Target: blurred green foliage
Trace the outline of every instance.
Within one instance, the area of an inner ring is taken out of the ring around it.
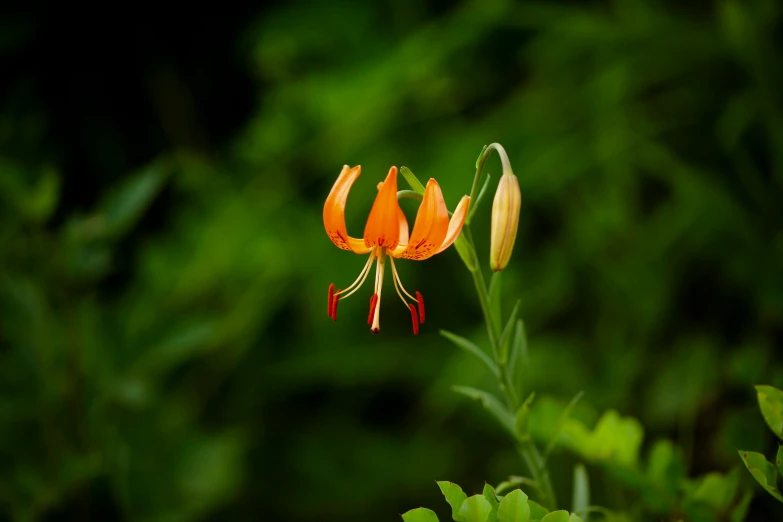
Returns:
[[[358,236],[376,187],[390,165],[407,165],[422,179],[437,176],[451,209],[470,188],[476,155],[490,141],[504,144],[522,188],[522,213],[515,253],[504,276],[508,311],[518,296],[530,339],[528,389],[558,414],[578,391],[585,391],[560,435],[583,443],[605,428],[614,436],[567,453],[556,450],[549,460],[559,498],[570,498],[573,464],[584,458],[591,476],[591,502],[628,512],[647,494],[672,499],[669,491],[638,491],[631,480],[594,462],[608,439],[619,446],[620,465],[642,450],[650,459],[645,476],[732,476],[738,447],[766,448],[772,441],[748,389],[761,382],[783,387],[783,82],[780,3],[776,0],[677,2],[622,0],[592,3],[487,1],[370,3],[345,1],[282,4],[234,14],[233,23],[193,7],[194,24],[150,14],[90,26],[61,24],[57,13],[10,13],[0,17],[0,53],[4,72],[0,114],[0,520],[396,520],[413,505],[441,506],[433,480],[449,477],[473,492],[523,470],[504,434],[479,407],[450,391],[451,384],[485,388],[493,379],[469,354],[456,350],[436,333],[443,327],[469,339],[485,335],[469,276],[453,250],[425,262],[400,264],[405,284],[427,298],[427,323],[416,339],[409,333],[408,310],[388,305],[379,337],[364,326],[368,294],[343,303],[337,324],[325,315],[326,286],[351,282],[364,261],[331,245],[321,226],[321,206],[343,163],[364,167],[348,203],[348,229]],[[780,519],[780,508],[766,492],[751,501],[748,520]],[[480,250],[489,247],[487,204],[471,223]],[[546,424],[530,419],[533,436],[547,437]],[[729,487],[708,477],[697,489]]]

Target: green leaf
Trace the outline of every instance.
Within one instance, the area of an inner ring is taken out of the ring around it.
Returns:
[[[469,223],[478,208],[480,203],[483,199],[487,189],[490,182],[490,174],[486,174],[486,179],[482,187],[479,192],[475,202],[471,202],[471,206],[470,211],[466,219],[466,223]]]
[[[585,466],[581,463],[574,466],[573,480],[572,511],[577,512],[582,511],[590,505],[590,495],[589,478]]]
[[[475,251],[465,237],[463,231],[457,238],[454,243],[454,246],[463,262],[465,264],[469,271],[474,272],[478,269],[478,262],[476,256]]]
[[[501,376],[498,368],[494,361],[489,356],[486,352],[469,340],[465,338],[444,330],[440,330],[440,334],[462,349],[468,353],[477,357],[490,371],[497,379]]]
[[[609,410],[603,414],[592,431],[588,429],[580,422],[574,419],[567,419],[561,430],[560,442],[565,446],[570,448],[589,461],[608,462],[626,467],[637,465],[640,444],[643,438],[643,429],[636,419],[628,417],[621,417],[615,410]]]
[[[488,392],[471,387],[461,386],[453,386],[452,390],[471,398],[481,401],[482,405],[491,413],[492,413],[505,429],[514,437],[516,437],[514,422],[514,418],[501,401],[495,396]]]
[[[523,320],[518,318],[516,324],[513,341],[510,348],[508,369],[510,373],[509,377],[516,392],[521,396],[524,388],[523,384],[526,380],[526,371],[529,365],[528,356],[527,337]]]
[[[783,474],[783,446],[779,446],[776,457],[776,464],[778,469],[782,476]]]
[[[687,500],[700,502],[709,506],[714,510],[719,511],[723,510],[729,506],[734,498],[738,484],[739,476],[735,471],[725,475],[721,473],[715,472],[707,473],[701,480],[696,489],[687,496]]]
[[[102,233],[106,236],[119,236],[131,228],[141,217],[161,189],[165,178],[162,165],[158,163],[153,163],[141,171],[124,180],[122,184],[108,194],[99,205],[96,217]]]
[[[756,385],[758,400],[763,417],[769,426],[778,438],[783,439],[783,391],[771,386],[763,385]]]
[[[531,517],[531,510],[527,495],[518,488],[505,496],[500,503],[498,509],[498,522],[528,522]]]
[[[459,511],[459,514],[465,522],[487,522],[491,509],[491,505],[483,495],[478,495],[478,494],[467,498],[463,503]]]
[[[515,428],[517,436],[521,442],[530,438],[529,431],[530,407],[535,397],[535,392],[531,392],[522,404],[518,410],[515,417]]]
[[[476,161],[476,163],[475,167],[478,169],[483,157],[486,150],[488,146],[486,145],[484,145]]]
[[[749,506],[753,498],[753,492],[746,492],[745,494],[732,511],[730,517],[730,522],[744,522],[746,517]]]
[[[546,516],[549,510],[537,502],[533,502],[532,500],[528,500],[527,504],[530,508],[530,520],[540,520]]]
[[[438,518],[434,512],[426,508],[420,507],[407,512],[402,515],[402,519],[406,522],[438,522]]]
[[[568,511],[564,510],[559,510],[550,513],[544,516],[541,520],[541,522],[571,522],[571,517]]]
[[[404,166],[400,168],[400,173],[402,174],[406,181],[415,192],[421,195],[423,195],[425,191],[425,187],[412,172],[409,168]]]
[[[547,509],[532,500],[528,500],[528,505],[530,509],[530,516],[531,520],[540,520],[550,512]]]
[[[583,519],[579,516],[572,512],[569,518],[569,522],[583,522]]]
[[[767,461],[763,454],[753,452],[740,450],[739,453],[748,470],[764,489],[777,499],[783,502],[783,497],[778,490],[776,482],[777,478],[777,471],[774,465]]]
[[[467,496],[463,491],[459,485],[446,481],[438,481],[437,483],[447,501],[451,507],[453,520],[460,522],[465,522],[464,518],[459,515],[459,511],[463,503],[467,498]]]
[[[501,364],[505,364],[508,359],[509,347],[515,323],[521,302],[521,300],[517,300],[501,336],[500,343],[501,350],[500,351],[500,358]],[[498,275],[500,272],[496,272]]]
[[[584,393],[585,392],[579,391],[566,406],[558,419],[555,430],[544,452],[544,459],[547,459],[557,442],[560,435],[560,433],[565,425],[566,421],[569,417],[572,410],[576,404],[581,398]]]
[[[498,522],[497,513],[498,505],[498,501],[493,487],[489,484],[485,484],[483,491],[484,496],[491,506],[491,510],[490,514],[488,518],[488,522]]]

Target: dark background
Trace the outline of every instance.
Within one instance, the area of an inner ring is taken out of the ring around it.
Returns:
[[[326,287],[352,282],[365,260],[334,247],[323,232],[321,207],[343,163],[364,169],[348,200],[348,230],[360,237],[376,186],[391,165],[407,165],[424,180],[437,177],[451,209],[470,188],[476,157],[485,143],[503,143],[521,184],[523,204],[516,250],[504,278],[507,311],[518,296],[530,336],[532,389],[563,404],[584,389],[576,415],[589,419],[611,407],[645,425],[645,448],[659,436],[681,446],[689,476],[740,467],[737,447],[774,455],[775,443],[758,410],[752,384],[783,385],[783,85],[780,1],[661,2],[517,2],[494,0],[481,2],[314,2],[147,9],[0,9],[0,520],[399,520],[398,514],[424,504],[449,519],[435,480],[458,481],[469,493],[525,471],[507,438],[479,406],[449,391],[452,383],[492,388],[482,368],[438,335],[440,327],[486,342],[479,309],[468,273],[452,249],[428,261],[399,263],[405,285],[426,295],[428,320],[418,337],[411,336],[408,311],[388,300],[381,334],[373,337],[364,323],[369,290],[341,304],[337,324],[325,317]],[[633,513],[637,497],[593,465],[594,503]],[[570,497],[572,455],[559,451],[550,461],[560,498]],[[780,506],[758,487],[749,520],[780,519]],[[472,224],[479,247],[486,256],[489,204]],[[740,469],[743,487],[756,487],[747,471]],[[499,161],[491,159],[487,171],[499,174]],[[416,204],[402,202],[411,219]]]

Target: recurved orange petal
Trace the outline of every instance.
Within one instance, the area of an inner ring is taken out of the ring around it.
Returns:
[[[326,233],[335,245],[341,249],[350,250],[358,254],[364,254],[371,250],[362,240],[350,237],[347,232],[344,215],[348,194],[352,185],[361,173],[361,166],[350,167],[344,164],[341,172],[325,202],[323,216]]]
[[[437,252],[438,254],[448,248],[458,237],[464,224],[470,200],[470,196],[463,196],[453,214],[448,226],[448,231],[444,240]]]
[[[400,237],[400,217],[402,213],[397,200],[397,168],[392,166],[377,195],[369,215],[364,232],[364,244],[369,248],[376,246],[393,249],[398,245]]]
[[[427,184],[423,198],[417,214],[412,233],[408,243],[408,247],[397,256],[404,258],[418,260],[426,259],[437,253],[447,235],[449,223],[448,212],[441,190],[436,180],[431,178]]]

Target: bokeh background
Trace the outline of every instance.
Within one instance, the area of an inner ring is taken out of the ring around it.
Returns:
[[[531,348],[530,386],[542,398],[563,403],[584,389],[577,414],[589,419],[609,408],[639,419],[645,427],[645,447],[661,436],[680,445],[691,476],[740,467],[736,447],[774,454],[776,445],[759,412],[752,384],[783,385],[783,58],[779,0],[531,2],[498,1],[333,1],[241,5],[230,2],[168,10],[82,11],[70,5],[44,11],[3,6],[0,30],[0,520],[166,520],[392,521],[413,507],[429,506],[447,521],[449,512],[433,480],[455,480],[471,493],[525,470],[505,435],[479,405],[451,392],[450,385],[493,386],[482,368],[438,335],[439,327],[487,343],[469,274],[453,249],[425,262],[398,264],[407,287],[425,294],[428,318],[418,338],[411,335],[408,311],[389,299],[377,337],[365,325],[369,290],[342,303],[336,324],[326,317],[326,286],[352,282],[365,260],[333,246],[322,229],[321,206],[343,164],[364,166],[348,202],[348,231],[360,236],[376,187],[391,165],[407,165],[421,178],[437,177],[451,207],[470,189],[476,157],[485,143],[504,144],[522,187],[523,205],[516,251],[504,277],[506,311],[520,297]],[[592,466],[596,503],[626,510],[637,497]],[[550,460],[559,497],[569,497],[574,456],[558,451]],[[758,487],[748,520],[779,520],[783,515],[776,502]],[[472,225],[486,259],[489,204]],[[404,200],[403,209],[413,218],[416,205]],[[500,173],[495,157],[486,170]],[[743,485],[755,487],[743,468]]]

